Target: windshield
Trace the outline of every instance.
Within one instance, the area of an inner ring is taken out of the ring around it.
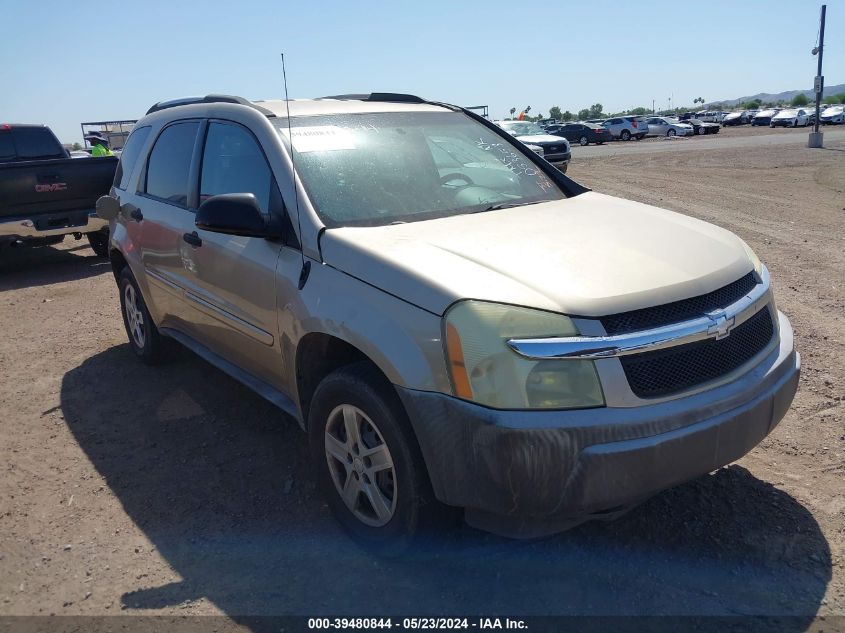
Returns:
[[[343,226],[373,226],[430,219],[488,210],[491,206],[511,206],[563,199],[565,194],[518,147],[459,112],[409,112],[330,115],[291,118],[296,169],[320,218],[329,228]],[[275,124],[286,146],[289,138],[286,121],[279,119]]]
[[[532,122],[512,121],[504,121],[498,123],[502,128],[516,136],[542,135],[547,134],[540,126]]]

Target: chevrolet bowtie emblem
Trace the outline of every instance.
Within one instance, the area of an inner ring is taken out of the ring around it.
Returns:
[[[725,338],[730,335],[730,330],[735,326],[735,316],[728,317],[723,313],[712,313],[707,315],[713,323],[709,326],[707,331],[709,335],[715,335],[715,339],[718,340]]]

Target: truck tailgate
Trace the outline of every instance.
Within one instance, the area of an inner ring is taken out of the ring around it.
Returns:
[[[10,217],[32,217],[40,214],[88,209],[93,210],[97,199],[109,192],[118,161],[115,156],[101,158],[58,159],[18,162],[0,165],[0,219]]]

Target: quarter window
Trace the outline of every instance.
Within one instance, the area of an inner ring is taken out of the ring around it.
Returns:
[[[134,167],[138,160],[141,151],[151,131],[151,127],[147,126],[134,130],[129,137],[123,150],[121,156],[115,175],[114,184],[118,189],[125,190]]]
[[[199,124],[197,121],[187,121],[169,125],[159,136],[150,154],[147,170],[146,194],[183,206],[187,206],[190,166]]]
[[[234,124],[211,122],[208,128],[203,156],[200,185],[200,203],[212,196],[230,193],[250,193],[254,194],[263,212],[269,214],[271,185],[273,181],[271,171],[263,153],[254,137],[242,126]]]

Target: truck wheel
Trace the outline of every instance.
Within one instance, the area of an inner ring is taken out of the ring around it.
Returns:
[[[107,232],[97,232],[95,233],[88,233],[87,236],[88,241],[92,249],[96,255],[102,258],[108,258],[109,254],[109,236]]]
[[[621,140],[626,141],[630,140],[631,135],[629,131],[627,130],[622,130],[620,136]]]
[[[383,554],[400,554],[413,541],[426,517],[432,513],[432,494],[421,456],[404,409],[392,386],[369,363],[358,363],[338,370],[325,377],[315,390],[308,418],[310,448],[320,485],[334,515],[344,528],[364,544]]]
[[[568,163],[565,163],[557,165],[558,170],[562,172],[562,173],[566,173],[568,168]]]
[[[144,362],[151,365],[157,364],[166,358],[165,342],[152,320],[137,284],[129,268],[125,267],[120,274],[119,285],[121,308],[124,323],[131,347],[134,353]]]

